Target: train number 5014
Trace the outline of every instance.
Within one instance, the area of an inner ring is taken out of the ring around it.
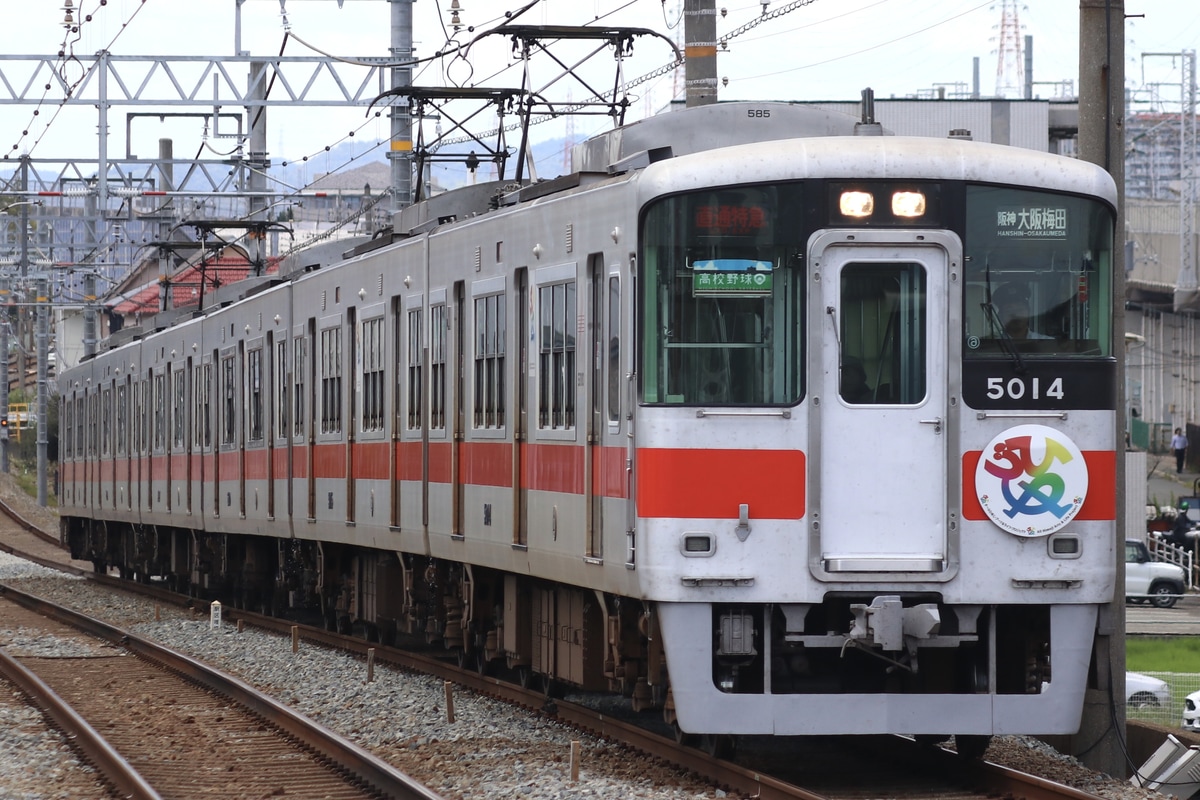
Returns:
[[[1045,387],[1040,377],[1034,377],[1028,380],[1017,377],[1006,379],[999,377],[989,377],[987,381],[987,398],[995,400],[1005,398],[1016,400],[1024,399],[1035,400],[1045,398],[1063,399],[1064,395],[1062,377],[1051,379]]]

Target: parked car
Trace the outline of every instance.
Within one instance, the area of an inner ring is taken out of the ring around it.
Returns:
[[[1127,602],[1142,602],[1148,600],[1155,606],[1161,608],[1169,608],[1175,605],[1178,599],[1185,592],[1186,580],[1185,570],[1177,565],[1155,561],[1151,555],[1145,543],[1137,539],[1127,539],[1125,545],[1125,573],[1126,583],[1125,594]]]
[[[1196,732],[1200,732],[1200,691],[1195,691],[1186,696],[1184,703],[1184,708],[1182,717],[1182,727],[1187,730]]]
[[[1139,708],[1169,707],[1171,700],[1170,686],[1162,680],[1141,673],[1131,672],[1126,672],[1126,702],[1128,706]]]

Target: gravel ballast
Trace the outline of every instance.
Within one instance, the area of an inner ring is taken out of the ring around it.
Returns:
[[[209,618],[186,610],[161,607],[157,621],[155,602],[126,596],[0,553],[0,579],[31,593],[71,607],[205,661],[260,688],[419,779],[447,798],[522,798],[526,800],[565,800],[577,798],[638,798],[672,800],[728,797],[725,793],[661,763],[539,715],[462,691],[454,695],[454,722],[447,721],[444,684],[439,679],[376,665],[373,682],[368,683],[364,660],[304,642],[293,654],[290,639],[249,628],[240,633],[230,623],[211,630]],[[1114,800],[1138,800],[1163,796],[1093,771],[1030,737],[995,737],[986,758]],[[40,784],[37,769],[26,766],[43,757],[56,764],[64,760],[61,736],[33,740],[17,726],[0,724],[0,796],[30,799],[72,797]],[[580,741],[579,780],[571,781],[571,742]]]

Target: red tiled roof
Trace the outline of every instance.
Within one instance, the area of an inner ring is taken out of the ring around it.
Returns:
[[[217,258],[207,260],[203,266],[204,288],[203,295],[210,296],[218,286],[224,286],[242,280],[251,274],[250,262],[239,254],[228,253]],[[124,316],[149,316],[161,311],[161,285],[159,281],[153,281],[127,295],[111,308],[114,313]],[[170,301],[173,308],[199,307],[200,295],[201,265],[197,263],[187,266],[169,280]],[[266,270],[268,274],[278,271],[279,258],[267,259]]]

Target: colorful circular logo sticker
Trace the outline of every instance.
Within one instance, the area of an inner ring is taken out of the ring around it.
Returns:
[[[1081,452],[1072,440],[1061,432],[1042,425],[1021,425],[1009,429],[996,436],[985,449],[977,466],[975,480],[977,497],[985,513],[997,526],[1012,534],[1029,537],[1046,536],[1062,528],[1077,515],[1086,497],[1088,486],[1087,466]]]

